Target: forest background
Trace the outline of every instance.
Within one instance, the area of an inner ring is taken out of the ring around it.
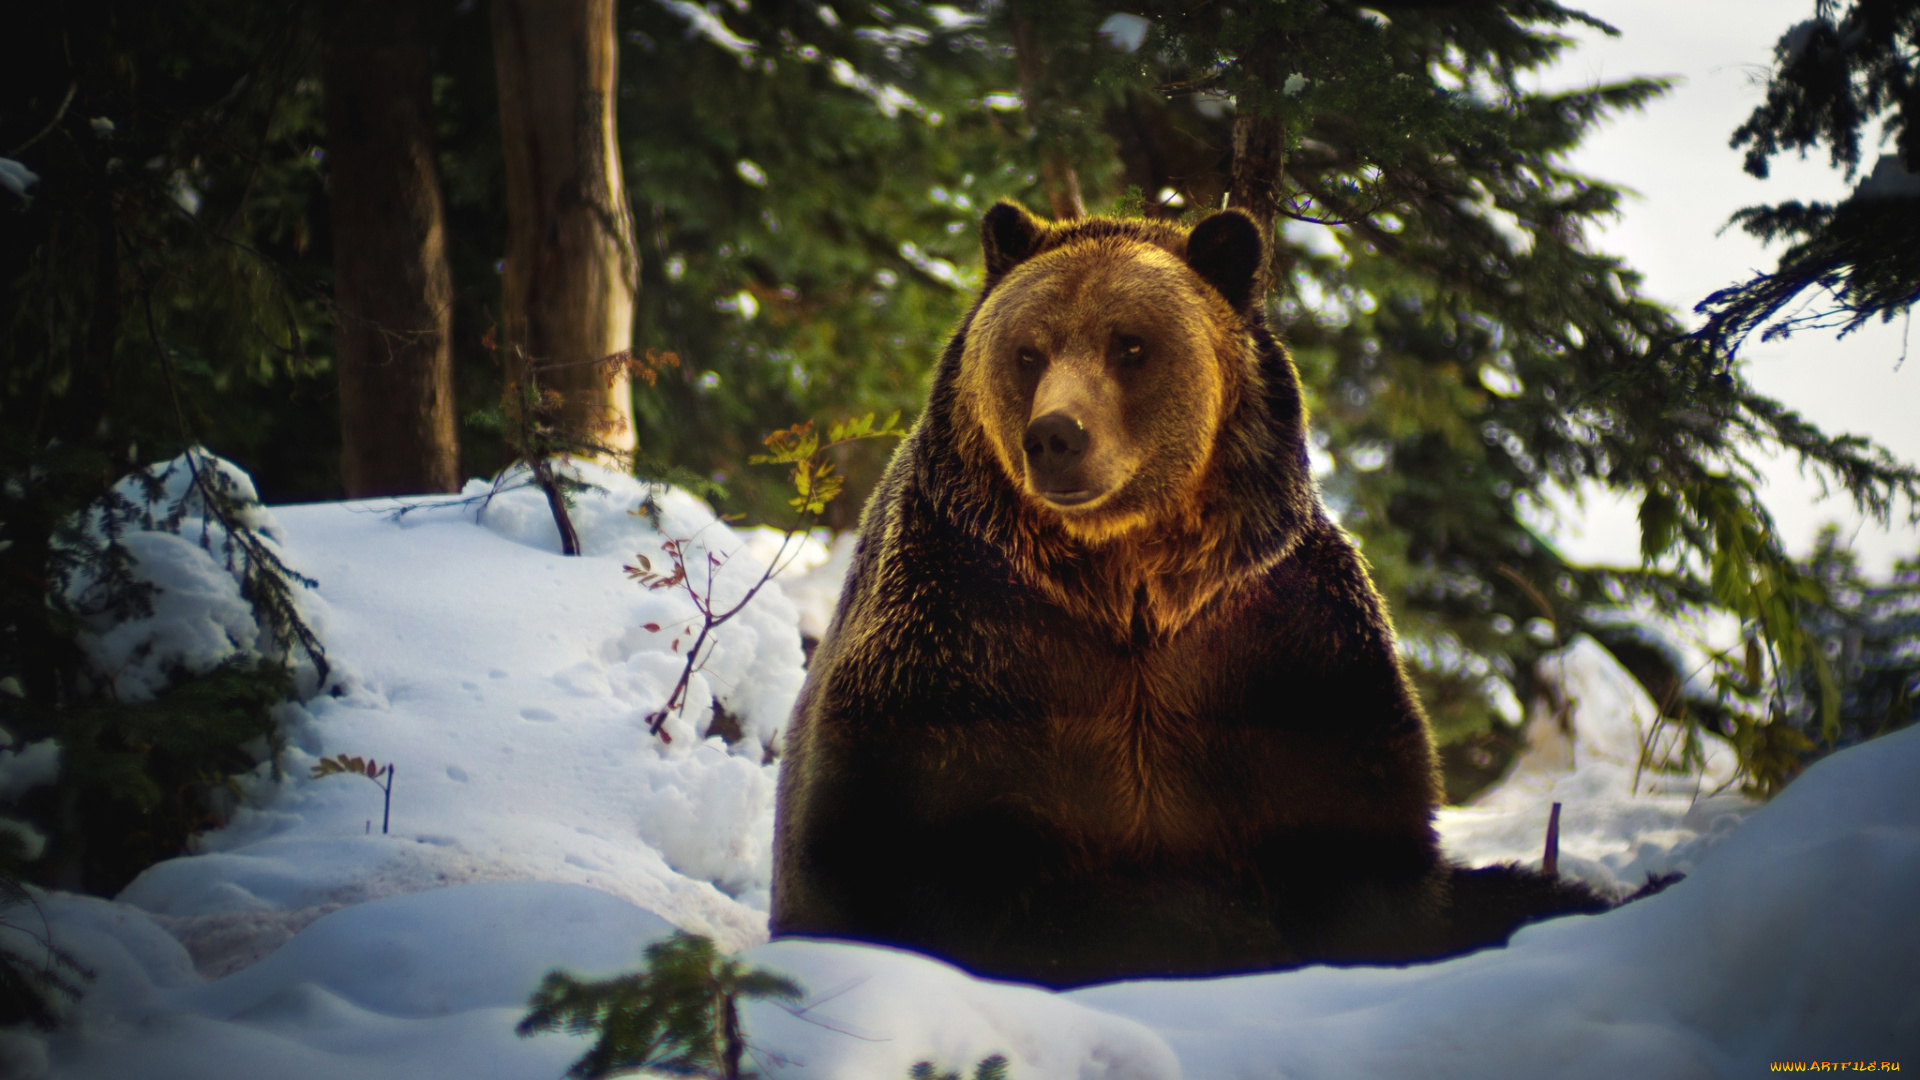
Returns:
[[[1664,715],[1647,767],[1691,770],[1712,738],[1732,744],[1754,794],[1774,792],[1815,756],[1913,721],[1920,668],[1916,568],[1869,582],[1835,535],[1796,562],[1761,499],[1760,460],[1797,458],[1869,518],[1911,522],[1920,473],[1864,440],[1824,433],[1752,387],[1739,350],[1777,326],[1829,328],[1906,311],[1920,287],[1914,201],[1916,4],[1821,5],[1782,36],[1764,104],[1740,137],[1755,170],[1778,154],[1815,147],[1862,188],[1838,206],[1787,204],[1744,220],[1786,246],[1781,268],[1716,299],[1700,329],[1643,295],[1641,278],[1596,241],[1624,194],[1569,164],[1585,138],[1667,89],[1646,78],[1543,91],[1538,74],[1597,20],[1545,0],[1472,4],[1314,2],[966,5],[572,0],[253,2],[242,0],[63,3],[11,25],[0,77],[0,404],[1,724],[18,743],[59,740],[61,777],[7,807],[46,840],[11,852],[23,876],[106,894],[219,818],[223,778],[250,766],[288,676],[277,662],[189,677],[153,701],[115,701],[87,666],[78,637],[149,602],[119,535],[137,516],[108,496],[128,469],[202,444],[244,466],[268,503],[451,491],[529,450],[515,415],[631,450],[636,472],[686,485],[749,522],[787,522],[784,478],[747,465],[767,434],[806,418],[918,411],[934,357],[978,286],[978,215],[1002,197],[1055,217],[1094,212],[1195,219],[1224,204],[1246,209],[1276,231],[1268,316],[1294,351],[1316,425],[1316,469],[1330,505],[1373,563],[1442,744],[1450,796],[1463,799],[1501,773],[1517,749],[1527,705],[1553,706],[1538,663],[1578,633],[1594,635],[1644,683]],[[1569,491],[1603,492],[1634,506],[1641,559],[1617,566],[1572,561],[1544,537],[1540,517]],[[248,599],[277,610],[281,654],[318,650],[283,597],[299,584],[263,557]],[[825,523],[851,529],[888,448],[863,442],[838,451],[849,486]],[[1703,614],[1718,614],[1718,638],[1679,640]]]

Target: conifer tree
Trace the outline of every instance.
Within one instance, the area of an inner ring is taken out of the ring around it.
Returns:
[[[1869,581],[1840,537],[1837,525],[1823,527],[1803,570],[1823,586],[1823,601],[1810,607],[1806,622],[1835,671],[1840,690],[1840,706],[1835,715],[1823,716],[1816,697],[1818,688],[1810,673],[1799,672],[1789,702],[1790,715],[1802,730],[1832,746],[1849,745],[1920,721],[1920,557],[1898,560],[1889,581]]]
[[[460,486],[451,365],[451,284],[433,131],[432,48],[442,19],[426,0],[329,0],[322,4],[330,213],[335,260],[334,297],[338,326],[343,487],[350,498],[454,491]]]
[[[1712,295],[1699,308],[1710,317],[1697,336],[1730,357],[1753,331],[1761,331],[1763,338],[1783,337],[1800,328],[1837,328],[1842,336],[1879,316],[1884,322],[1908,311],[1920,296],[1920,4],[1912,0],[1855,0],[1844,7],[1836,0],[1817,0],[1812,17],[1790,28],[1777,43],[1765,101],[1733,135],[1732,146],[1746,148],[1745,169],[1755,177],[1768,177],[1770,159],[1779,153],[1827,147],[1831,163],[1850,179],[1866,171],[1850,196],[1836,205],[1795,201],[1743,209],[1732,220],[1761,241],[1791,241],[1775,270]],[[1877,122],[1885,149],[1868,169],[1863,163],[1863,139]],[[1816,289],[1827,297],[1789,310],[1796,300]]]
[[[598,361],[630,349],[640,266],[615,130],[620,51],[615,24],[616,0],[492,0],[491,7],[508,225],[502,272],[502,322],[509,348],[507,362],[515,377],[526,363],[544,363],[564,422],[624,452],[635,446],[631,385],[624,368],[604,368]]]

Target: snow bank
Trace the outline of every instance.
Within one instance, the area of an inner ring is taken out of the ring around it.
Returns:
[[[596,489],[577,497],[570,513],[586,558],[623,567],[641,556],[663,574],[672,562],[662,543],[675,539],[688,542],[686,564],[690,583],[717,612],[735,608],[766,570],[771,552],[756,548],[718,519],[703,501],[679,489],[651,485],[591,464],[575,464],[570,470]],[[770,584],[714,638],[688,699],[699,706],[686,719],[672,719],[668,730],[680,740],[704,733],[712,718],[709,704],[717,698],[743,725],[742,755],[757,752],[772,742],[785,722],[804,679],[803,660],[793,628],[799,617],[779,586]],[[569,670],[577,693],[598,692],[601,678],[626,700],[660,705],[679,676],[681,658],[700,626],[692,600],[682,588],[652,590],[627,586],[642,602],[634,606],[626,631],[601,647],[598,659]],[[475,514],[479,521],[498,535],[544,552],[559,553],[560,539],[545,497],[517,473],[506,476],[504,489]],[[468,497],[484,494],[490,485],[475,479],[462,494]],[[658,529],[640,509],[645,506],[657,515]]]
[[[45,902],[61,938],[98,976],[78,1025],[43,1044],[52,1075],[74,1079],[202,1080],[209,1076],[271,1075],[281,1080],[351,1076],[365,1080],[559,1076],[586,1040],[549,1034],[522,1041],[512,1031],[541,975],[557,966],[591,979],[636,967],[646,944],[672,932],[665,920],[594,889],[549,883],[501,882],[463,886],[360,904],[322,917],[273,955],[240,973],[208,983],[195,974],[185,951],[152,920],[126,905],[64,895]],[[888,950],[785,940],[751,951],[743,959],[794,976],[814,992],[803,1010],[751,1002],[744,1013],[758,1063],[772,1077],[901,1077],[919,1059],[971,1064],[992,1053],[1006,1054],[1017,1077],[1127,1080],[1178,1077],[1179,1067],[1166,1043],[1146,1027],[1037,989],[982,982],[928,958]]]
[[[1684,883],[1605,915],[1562,919],[1522,930],[1509,947],[1439,964],[1398,969],[1320,969],[1211,982],[1122,984],[1069,994],[1081,1003],[1143,1021],[1169,1040],[1188,1076],[1233,1080],[1244,1077],[1740,1077],[1758,1074],[1773,1060],[1912,1060],[1920,1050],[1920,922],[1910,914],[1920,899],[1920,787],[1920,731],[1911,729],[1820,761],[1708,855]]]
[[[640,588],[623,570],[640,554],[664,570],[666,540],[686,538],[691,579],[706,594],[711,551],[713,603],[722,609],[737,602],[765,567],[698,499],[589,466],[578,467],[595,489],[576,498],[572,515],[586,554],[563,558],[545,498],[513,481],[483,507],[445,498],[422,500],[396,520],[394,501],[281,508],[289,557],[320,580],[318,594],[333,610],[327,643],[337,674],[332,694],[280,707],[291,741],[282,782],[262,770],[245,781],[253,798],[226,828],[202,838],[199,853],[153,866],[127,887],[121,898],[167,920],[208,975],[240,970],[337,908],[462,883],[529,879],[592,886],[736,949],[765,939],[775,767],[764,762],[804,678],[796,613],[775,582],[717,631],[690,692],[688,714],[669,719],[666,743],[645,727],[682,671],[695,609],[684,591]],[[307,777],[317,758],[343,752],[395,764],[391,834],[381,836],[382,792],[362,776]],[[743,736],[731,746],[705,735],[716,698],[738,723]],[[633,513],[651,497],[660,524]]]
[[[913,1064],[924,1059],[971,1077],[974,1064],[995,1052],[1009,1059],[1009,1076],[1018,1080],[1174,1080],[1182,1075],[1180,1062],[1149,1022],[1127,1020],[1042,989],[980,980],[938,961],[907,952],[818,941],[782,940],[748,951],[742,960],[797,978],[811,995],[800,1011],[758,1001],[743,1006],[743,1022],[759,1052],[756,1062],[772,1080],[811,1078],[867,1078],[904,1080]]]
[[[1670,890],[1602,916],[1567,918],[1523,930],[1509,947],[1438,964],[1401,968],[1321,969],[1227,979],[1123,983],[1063,994],[973,979],[936,961],[886,949],[788,939],[749,950],[743,959],[797,978],[810,993],[799,1010],[752,1002],[744,1012],[757,1063],[773,1078],[899,1077],[917,1059],[962,1068],[990,1053],[1006,1054],[1020,1080],[1188,1077],[1208,1078],[1750,1076],[1777,1060],[1902,1060],[1920,1052],[1920,923],[1910,917],[1920,891],[1920,729],[1847,750],[1813,767]],[[57,938],[100,974],[76,1027],[41,1047],[54,1077],[170,1079],[222,1075],[448,1078],[557,1076],[583,1046],[561,1035],[516,1041],[510,1032],[541,972],[558,965],[592,978],[633,965],[645,943],[668,931],[665,921],[598,890],[536,881],[461,886],[362,904],[324,916],[263,962],[220,981],[201,982],[184,950],[146,915],[124,904],[57,896],[45,904]],[[15,1037],[15,1060],[34,1061],[33,1048]]]
[[[461,887],[367,903],[327,915],[262,963],[217,982],[203,983],[179,943],[133,907],[62,895],[45,902],[63,943],[97,974],[76,1025],[44,1043],[51,1075],[78,1079],[205,1080],[209,1077],[266,1075],[281,1080],[556,1077],[584,1050],[586,1040],[559,1035],[522,1041],[512,1031],[542,973],[557,966],[597,976],[635,965],[645,944],[671,931],[666,921],[597,890],[549,883],[506,882]]]

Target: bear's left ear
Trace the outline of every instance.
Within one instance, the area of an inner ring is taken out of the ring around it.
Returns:
[[[1002,200],[986,211],[982,225],[982,239],[985,258],[986,283],[990,285],[1033,254],[1047,228],[1046,224],[1015,203]]]
[[[1192,269],[1217,289],[1235,310],[1244,313],[1255,298],[1253,293],[1267,259],[1266,244],[1258,226],[1250,215],[1237,209],[1230,209],[1209,216],[1193,229],[1188,238],[1186,260]]]

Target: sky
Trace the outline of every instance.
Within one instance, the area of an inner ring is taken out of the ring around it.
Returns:
[[[1819,151],[1804,161],[1791,154],[1774,158],[1769,180],[1748,176],[1728,138],[1764,98],[1764,80],[1779,35],[1812,13],[1813,0],[1572,0],[1577,6],[1622,31],[1615,39],[1589,31],[1539,80],[1543,88],[1571,88],[1643,75],[1673,77],[1676,87],[1641,113],[1624,115],[1592,135],[1573,159],[1577,169],[1634,191],[1621,218],[1592,237],[1597,248],[1622,256],[1645,276],[1644,293],[1685,312],[1710,293],[1775,265],[1778,253],[1737,230],[1720,231],[1731,214],[1744,206],[1792,199],[1833,201],[1845,196],[1851,184]],[[1901,365],[1906,326],[1898,319],[1890,325],[1874,324],[1838,342],[1830,332],[1804,332],[1785,342],[1753,343],[1743,350],[1746,376],[1757,389],[1797,410],[1829,432],[1867,435],[1907,462],[1920,461],[1920,357]],[[1789,458],[1767,461],[1765,499],[1790,550],[1803,554],[1823,521],[1840,521],[1870,573],[1885,574],[1896,557],[1920,554],[1920,532],[1901,507],[1891,530],[1865,523],[1845,498],[1821,499],[1821,487]],[[1588,492],[1583,510],[1563,507],[1557,538],[1566,554],[1581,561],[1637,562],[1638,531],[1633,504]],[[1878,147],[1862,147],[1868,171]]]

